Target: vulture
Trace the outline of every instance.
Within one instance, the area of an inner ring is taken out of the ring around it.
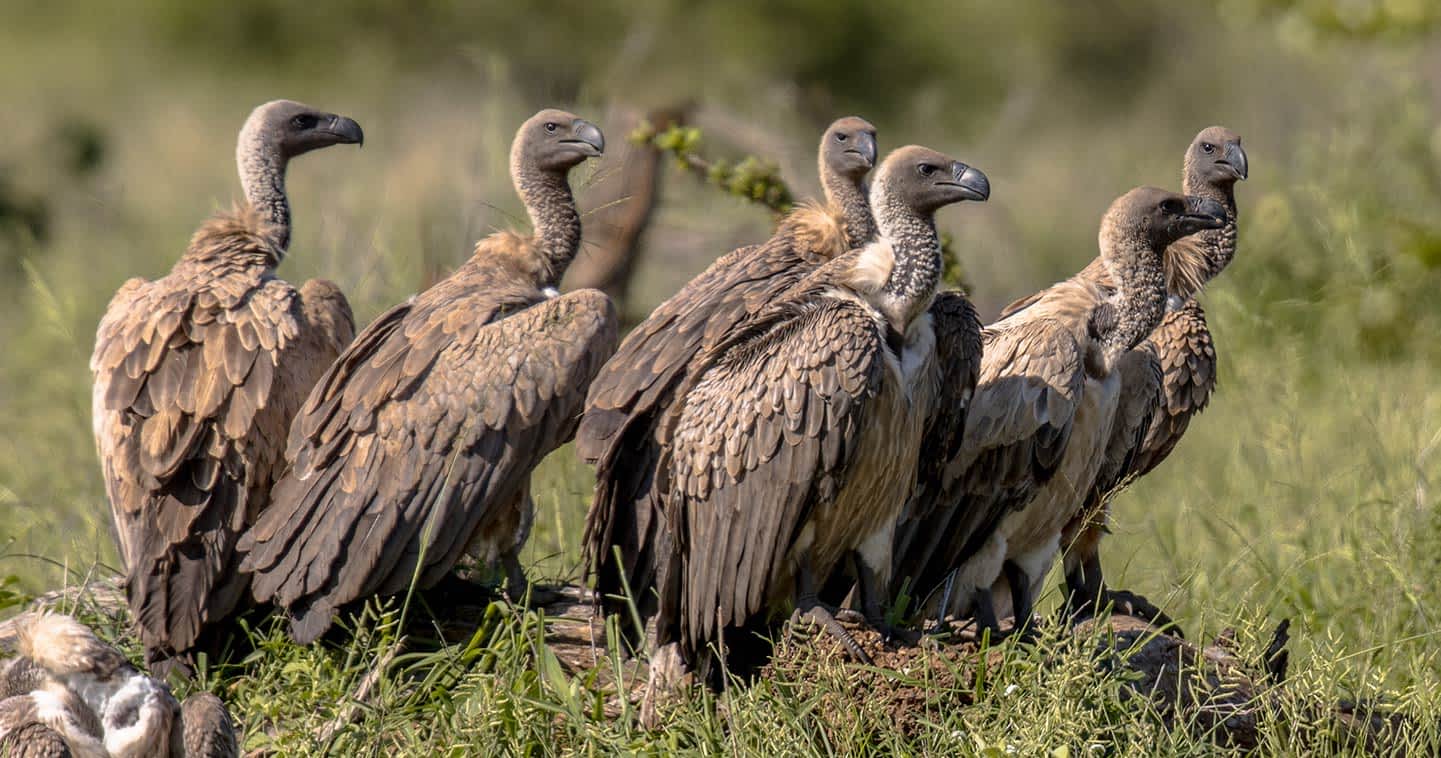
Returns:
[[[1162,374],[1158,397],[1150,401],[1138,397],[1156,391],[1150,384],[1136,384],[1123,378],[1122,397],[1131,402],[1151,402],[1156,408],[1145,421],[1143,438],[1128,434],[1113,440],[1080,514],[1066,528],[1063,543],[1068,607],[1076,611],[1104,608],[1111,600],[1125,600],[1132,614],[1149,616],[1161,623],[1170,623],[1165,614],[1138,596],[1115,597],[1103,585],[1098,545],[1106,530],[1110,498],[1131,481],[1150,472],[1171,453],[1194,416],[1204,410],[1216,385],[1216,354],[1202,308],[1195,298],[1203,286],[1230,264],[1237,246],[1236,182],[1248,178],[1248,161],[1239,135],[1224,127],[1214,126],[1200,131],[1186,152],[1183,165],[1183,193],[1218,201],[1227,211],[1225,226],[1186,237],[1168,246],[1165,255],[1169,311],[1142,345],[1158,357]],[[1094,262],[1078,275],[1105,287],[1115,286],[1105,267]],[[1007,311],[1025,307],[1020,303]]]
[[[1167,301],[1162,255],[1168,244],[1201,230],[1222,228],[1226,220],[1225,207],[1214,201],[1142,186],[1114,201],[1102,220],[1099,236],[1102,262],[1114,281],[1108,288],[1077,277],[1044,290],[1028,307],[985,328],[980,373],[957,454],[933,468],[941,474],[928,491],[935,499],[913,504],[910,515],[897,530],[895,580],[925,598],[944,584],[940,613],[971,611],[979,625],[999,633],[995,591],[1006,588],[1020,628],[1029,618],[1035,587],[1058,552],[1062,529],[1079,510],[1081,497],[1094,479],[1113,427],[1138,435],[1155,399],[1120,397],[1122,379],[1159,384],[1159,370],[1152,352],[1132,349],[1160,322]]]
[[[221,701],[210,693],[198,693],[178,704],[167,687],[137,670],[118,651],[97,639],[89,629],[68,616],[43,613],[23,617],[17,625],[18,656],[0,664],[0,744],[9,748],[7,755],[142,758],[166,755],[195,758],[232,758],[239,753],[233,726]]]
[[[874,582],[861,582],[862,604],[879,597],[889,572],[892,532],[898,512],[910,495],[927,406],[935,337],[928,313],[941,273],[941,250],[933,216],[943,205],[989,197],[989,184],[983,173],[931,149],[910,145],[892,152],[879,168],[869,194],[879,230],[878,240],[820,266],[706,350],[667,414],[661,469],[666,472],[665,519],[671,532],[658,574],[658,609],[650,695],[666,689],[686,669],[715,674],[709,664],[716,649],[791,612],[837,636],[857,659],[868,659],[816,594],[839,562],[857,552]],[[642,716],[653,721],[654,698],[649,698]]]
[[[617,345],[617,315],[607,295],[593,289],[557,294],[557,283],[577,252],[582,224],[568,181],[569,170],[604,150],[603,133],[593,124],[561,110],[547,109],[527,120],[516,133],[510,155],[510,175],[535,227],[532,236],[500,231],[479,242],[472,257],[444,280],[381,315],[364,329],[317,383],[293,422],[286,457],[289,466],[271,493],[272,506],[243,537],[244,569],[253,572],[253,597],[288,610],[291,636],[302,644],[313,641],[331,625],[333,613],[354,601],[437,585],[467,550],[487,566],[502,565],[512,598],[525,598],[529,587],[518,558],[532,523],[529,475],[544,456],[573,437],[588,384]]]
[[[877,146],[874,126],[859,117],[846,117],[833,122],[822,135],[818,153],[819,171],[825,205],[805,204],[788,214],[772,238],[762,244],[745,247],[720,258],[633,329],[591,385],[576,437],[578,451],[584,460],[597,466],[597,483],[584,538],[587,571],[596,577],[597,599],[613,614],[625,609],[627,587],[644,618],[654,613],[654,565],[662,507],[657,497],[657,465],[661,446],[660,423],[701,352],[728,335],[738,322],[761,309],[819,265],[876,237],[875,225],[863,180],[876,161]]]
[[[330,281],[309,281],[298,289],[275,275],[292,236],[284,175],[290,158],[330,145],[362,143],[364,134],[356,121],[280,99],[255,108],[239,134],[237,158],[246,204],[204,222],[168,275],[155,281],[131,278],[117,292],[100,323],[92,358],[94,431],[125,577],[126,598],[153,671],[190,673],[195,651],[215,648],[220,625],[238,607],[247,589],[236,548],[241,533],[267,505],[270,487],[280,473],[289,423],[314,383],[354,335],[353,315],[345,298]]]

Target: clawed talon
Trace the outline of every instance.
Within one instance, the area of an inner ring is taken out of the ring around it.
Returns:
[[[828,609],[820,605],[815,605],[804,611],[798,609],[793,613],[790,626],[796,630],[801,623],[806,623],[812,636],[817,625],[841,643],[853,660],[867,666],[874,665],[873,659],[864,651],[854,638]]]
[[[1169,634],[1184,639],[1184,635],[1171,617],[1143,596],[1129,591],[1106,589],[1101,601],[1102,605],[1110,604],[1114,614],[1122,614],[1141,619],[1156,627],[1164,627]]]

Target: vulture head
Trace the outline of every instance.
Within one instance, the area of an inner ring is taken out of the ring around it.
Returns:
[[[842,176],[857,179],[861,178],[874,167],[877,157],[876,128],[864,119],[852,116],[838,119],[829,126],[823,135],[820,148],[821,160],[825,167]]]
[[[546,172],[564,174],[588,158],[597,157],[603,154],[605,142],[602,132],[596,125],[573,114],[559,109],[546,109],[537,113],[521,125],[513,141],[511,158],[512,166],[535,166]]]
[[[1237,181],[1246,179],[1248,175],[1247,156],[1241,144],[1241,136],[1222,126],[1212,126],[1203,130],[1195,137],[1185,157],[1185,170],[1187,179],[1196,186],[1208,185],[1220,187],[1229,187]]]
[[[1114,201],[1106,213],[1101,224],[1100,238],[1102,251],[1133,249],[1140,243],[1159,255],[1170,244],[1186,236],[1204,230],[1220,228],[1226,224],[1228,215],[1224,206],[1212,199],[1178,194],[1154,187],[1144,186],[1133,189]],[[1133,243],[1117,245],[1116,241]]]
[[[287,100],[275,100],[257,107],[246,121],[239,144],[244,148],[255,143],[246,136],[253,135],[266,151],[273,152],[283,159],[289,159],[320,148],[338,144],[363,144],[364,135],[360,125],[350,118],[317,110],[299,102]]]
[[[930,214],[947,205],[967,200],[985,201],[990,195],[989,181],[984,173],[935,150],[919,146],[912,145],[896,149],[889,154],[878,170],[872,186],[872,197],[876,198],[879,192],[921,214]]]

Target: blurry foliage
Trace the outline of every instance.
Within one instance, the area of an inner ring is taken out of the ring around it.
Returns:
[[[1275,22],[1284,37],[1299,41],[1324,35],[1369,39],[1403,39],[1417,36],[1433,30],[1441,20],[1441,5],[1432,0],[1225,0],[1222,4],[1224,11],[1248,17],[1264,17]]]
[[[1262,197],[1242,201],[1242,242],[1246,273],[1233,279],[1245,291],[1241,299],[1256,305],[1278,327],[1274,337],[1312,339],[1377,359],[1395,358],[1412,352],[1441,361],[1441,348],[1431,336],[1441,332],[1441,311],[1429,306],[1441,288],[1441,137],[1437,112],[1414,87],[1401,86],[1329,129],[1319,131],[1300,141],[1289,174],[1295,178]]]
[[[794,199],[775,162],[748,155],[736,162],[704,157],[701,152],[702,136],[700,128],[676,123],[663,130],[658,130],[648,121],[643,120],[629,135],[629,141],[639,145],[648,145],[664,154],[671,156],[677,168],[697,176],[732,195],[763,206],[778,214],[786,213],[794,206]]]

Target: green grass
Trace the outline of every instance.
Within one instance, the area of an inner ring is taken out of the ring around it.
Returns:
[[[1170,460],[1118,499],[1104,557],[1111,582],[1161,601],[1195,640],[1235,627],[1244,655],[1259,655],[1277,619],[1292,618],[1292,674],[1280,717],[1263,726],[1266,753],[1328,753],[1327,725],[1304,705],[1347,697],[1380,701],[1416,719],[1409,741],[1436,749],[1441,677],[1436,615],[1441,612],[1440,395],[1434,387],[1441,342],[1441,223],[1441,129],[1412,57],[1351,47],[1312,57],[1282,50],[1265,30],[1204,25],[1122,94],[1047,97],[1069,85],[1023,65],[996,108],[968,112],[964,71],[952,91],[919,93],[910,111],[864,113],[880,125],[883,148],[918,140],[953,152],[987,171],[996,189],[992,202],[943,213],[984,313],[1079,268],[1093,255],[1096,218],[1113,196],[1139,182],[1174,184],[1180,152],[1197,128],[1219,120],[1244,134],[1254,176],[1238,189],[1243,216],[1238,260],[1204,297],[1221,357],[1220,390]],[[340,282],[364,321],[413,291],[428,261],[459,263],[474,240],[520,214],[502,174],[512,128],[551,92],[524,92],[500,55],[468,52],[439,71],[406,71],[384,55],[352,54],[337,66],[219,71],[190,53],[135,55],[132,39],[69,26],[46,36],[0,31],[0,71],[7,72],[0,172],[54,202],[54,236],[46,245],[24,245],[0,289],[0,615],[35,593],[109,572],[115,561],[90,427],[88,358],[96,324],[111,294],[127,276],[162,276],[204,215],[237,197],[230,157],[234,132],[253,103],[290,96],[358,117],[368,133],[364,150],[331,149],[300,160],[290,175],[298,235],[282,275],[296,281],[319,274]],[[908,728],[900,729],[886,699],[830,668],[800,682],[779,678],[716,699],[696,692],[660,734],[642,733],[628,716],[607,719],[596,683],[563,674],[538,641],[537,620],[494,608],[468,644],[435,648],[412,640],[398,650],[394,605],[346,646],[295,647],[268,623],[251,630],[259,649],[247,659],[205,673],[196,685],[221,693],[244,726],[247,747],[289,754],[596,754],[605,753],[1155,755],[1215,753],[1212,743],[1184,729],[1170,731],[1075,645],[1052,638],[1038,649],[1007,649],[1004,665],[933,687]],[[767,215],[671,175],[629,310],[643,313],[719,253],[765,235]],[[591,474],[565,447],[534,475],[538,516],[525,559],[543,579],[574,579]],[[815,127],[781,91],[711,104],[712,135],[735,131],[735,151],[773,155],[802,195],[809,193]],[[107,158],[97,175],[73,178],[57,168],[50,131],[73,117],[102,127]],[[390,661],[358,720],[321,739],[368,672]],[[567,107],[600,118],[623,90],[584,88]],[[87,605],[77,612],[134,653],[123,622]],[[609,173],[582,173],[580,199]],[[601,122],[617,143],[626,127]]]

